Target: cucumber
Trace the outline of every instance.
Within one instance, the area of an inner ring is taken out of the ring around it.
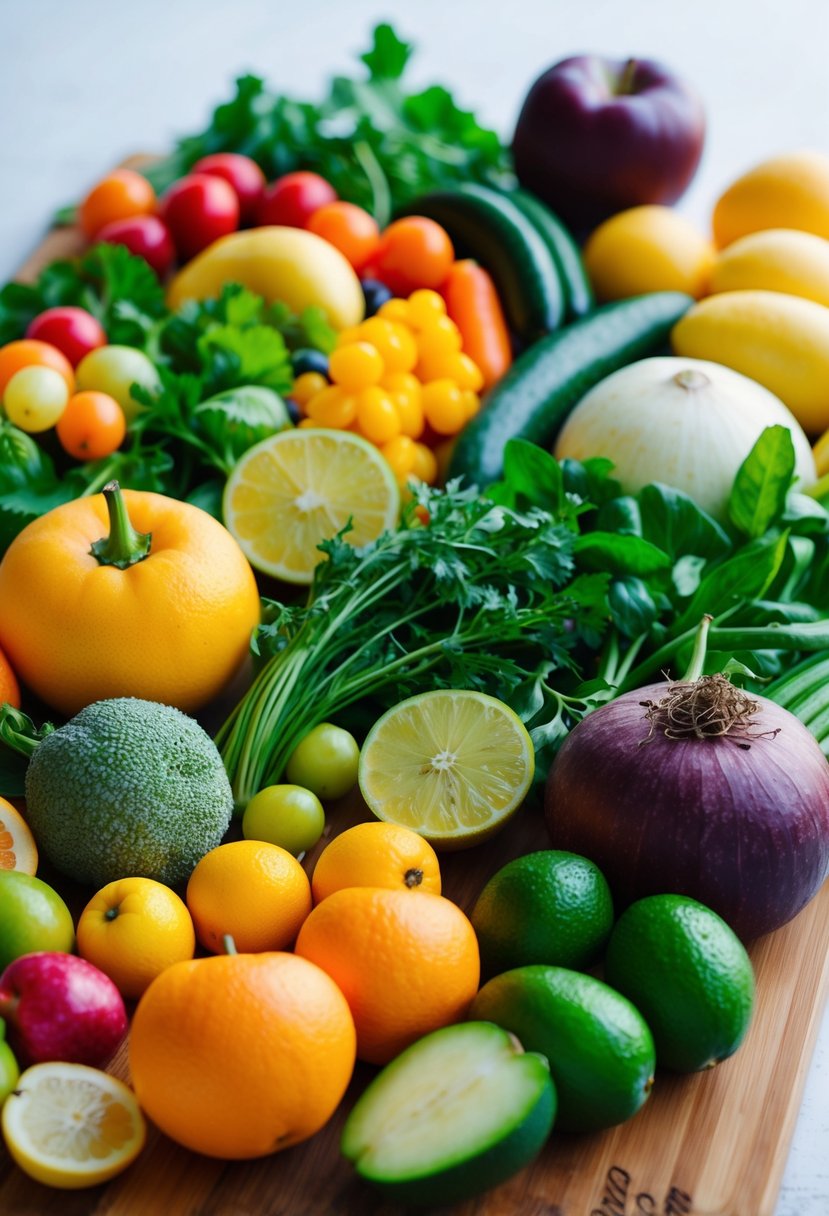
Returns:
[[[593,289],[586,271],[579,246],[569,230],[544,202],[534,195],[520,188],[510,193],[509,198],[534,225],[550,250],[558,270],[564,293],[566,318],[571,319],[587,315],[596,306]]]
[[[657,292],[612,303],[540,340],[521,355],[484,401],[483,407],[461,432],[451,459],[448,477],[462,476],[469,482],[484,487],[502,476],[504,447],[509,439],[519,436],[549,449],[570,411],[587,391],[611,373],[628,364],[658,352],[663,347],[673,326],[694,302],[690,296],[676,292]]]
[[[458,256],[473,258],[488,270],[494,281],[510,329],[522,343],[528,344],[555,330],[563,320],[565,303],[563,287],[553,255],[535,226],[504,193],[473,183],[465,183],[456,189],[434,192],[420,197],[396,214],[426,216],[441,225],[449,234]]]

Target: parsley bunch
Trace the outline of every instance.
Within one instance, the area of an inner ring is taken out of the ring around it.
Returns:
[[[404,511],[400,526],[360,549],[350,546],[342,534],[319,545],[327,558],[318,564],[306,603],[296,604],[265,601],[266,621],[256,633],[254,649],[263,662],[256,680],[216,735],[240,807],[263,786],[278,781],[295,746],[310,729],[359,701],[385,705],[430,687],[479,688],[512,704],[527,722],[537,747],[562,737],[586,707],[549,688],[547,678],[553,670],[576,670],[573,652],[584,639],[601,628],[607,581],[601,576],[573,577],[577,505],[564,497],[555,510],[521,509],[497,501],[455,481],[442,490],[421,485]],[[423,510],[429,513],[427,526],[419,521]]]

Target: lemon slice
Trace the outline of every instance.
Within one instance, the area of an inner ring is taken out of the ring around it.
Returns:
[[[50,1062],[34,1065],[22,1073],[14,1090],[2,1107],[2,1127],[8,1151],[17,1164],[33,1179],[54,1187],[73,1189],[103,1183],[118,1174],[134,1160],[145,1142],[146,1126],[133,1093],[119,1080],[103,1071],[80,1064]]]
[[[36,874],[38,859],[38,851],[34,837],[25,820],[13,806],[5,799],[0,796],[0,870],[16,870],[31,876]]]
[[[498,830],[522,803],[534,776],[534,749],[529,734],[518,716],[499,699],[471,690],[437,690],[405,699],[384,714],[370,731],[363,746],[359,764],[359,785],[366,803],[378,819],[398,823],[418,832],[437,848],[461,848],[479,842]]]
[[[324,558],[317,546],[322,540],[331,538],[351,520],[353,526],[347,535],[348,542],[358,547],[373,540],[396,523],[400,507],[399,491],[392,469],[376,447],[353,433],[326,429],[304,428],[277,433],[249,449],[234,468],[226,487],[223,504],[224,521],[255,569],[292,584],[310,584],[315,566]]]

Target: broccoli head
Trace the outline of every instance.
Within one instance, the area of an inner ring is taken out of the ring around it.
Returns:
[[[38,743],[26,772],[27,817],[41,851],[58,870],[77,881],[99,887],[120,877],[145,876],[173,886],[186,880],[201,856],[221,842],[234,811],[231,787],[218,750],[210,737],[194,719],[170,706],[135,698],[117,698],[94,702]]]

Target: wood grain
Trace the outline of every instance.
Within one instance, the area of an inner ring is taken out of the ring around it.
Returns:
[[[735,1056],[709,1072],[682,1078],[660,1072],[648,1104],[630,1122],[603,1133],[577,1136],[554,1132],[538,1160],[511,1181],[481,1197],[441,1212],[453,1216],[772,1216],[829,982],[829,889],[827,885],[794,922],[752,945],[750,952],[757,976],[757,1008],[747,1039]],[[360,1064],[342,1106],[325,1129],[305,1144],[261,1161],[228,1164],[191,1154],[151,1128],[147,1149],[126,1173],[108,1186],[76,1192],[54,1192],[27,1179],[0,1148],[0,1212],[7,1216],[337,1216],[398,1216],[400,1210],[386,1204],[356,1180],[338,1152],[339,1135],[349,1109],[374,1070]],[[444,892],[468,911],[487,878],[513,856],[549,845],[541,813],[524,809],[495,840],[468,852],[443,857]],[[24,267],[20,277],[31,278],[45,261],[79,251],[78,233],[68,229],[54,232]],[[358,799],[331,808],[327,836],[367,816]],[[127,1079],[125,1046],[112,1062],[112,1072]],[[82,891],[69,893],[75,908],[81,907]],[[305,863],[310,872],[325,839]]]

